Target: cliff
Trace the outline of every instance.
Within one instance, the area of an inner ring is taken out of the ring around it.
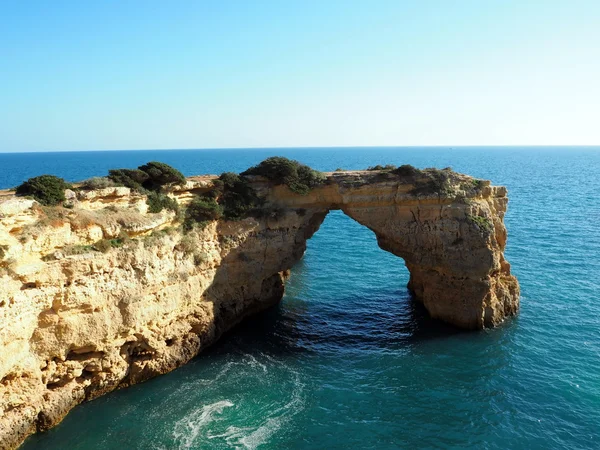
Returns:
[[[235,221],[217,220],[185,232],[179,224],[181,218],[174,212],[149,213],[145,197],[122,186],[67,194],[67,207],[41,207],[36,201],[6,194],[0,198],[0,449],[17,447],[27,435],[56,425],[76,404],[169,371],[185,363],[247,316],[276,304],[282,298],[287,271],[303,256],[307,242],[331,209],[338,209],[375,232],[380,247],[404,259],[410,272],[410,288],[433,316],[464,328],[474,329],[497,325],[518,310],[519,287],[503,255],[507,235],[503,220],[507,204],[506,189],[456,173],[442,191],[431,191],[425,178],[396,176],[383,172],[329,172],[326,182],[302,196],[260,177],[250,177],[251,184],[263,202],[263,214]],[[197,195],[210,191],[214,177],[193,177],[182,187],[172,189],[168,194],[183,206]]]

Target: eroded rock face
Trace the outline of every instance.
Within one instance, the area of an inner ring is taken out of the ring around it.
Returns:
[[[203,229],[184,234],[176,225],[174,213],[148,214],[144,199],[124,188],[80,194],[70,210],[50,211],[30,200],[4,196],[0,207],[0,448],[16,448],[28,434],[55,426],[75,404],[172,370],[187,361],[248,315],[276,304],[282,298],[287,271],[302,257],[307,242],[331,209],[339,209],[376,233],[380,247],[403,258],[411,274],[410,288],[433,316],[465,328],[493,327],[518,310],[519,287],[503,255],[507,233],[502,221],[507,204],[506,189],[484,183],[475,189],[471,177],[459,176],[444,194],[417,192],[414,182],[398,177],[369,172],[341,172],[328,175],[328,183],[301,197],[283,186],[271,187],[265,180],[255,179],[252,184],[267,201],[265,218],[213,222]],[[190,180],[187,187],[171,193],[181,204],[210,186],[210,177]],[[102,254],[87,247],[97,241],[126,235],[132,238]]]

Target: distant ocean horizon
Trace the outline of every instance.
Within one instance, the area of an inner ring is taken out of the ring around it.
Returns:
[[[370,161],[370,165],[391,163],[421,165],[446,160],[453,163],[454,159],[447,157],[454,155],[460,160],[462,156],[488,154],[501,152],[510,154],[516,152],[569,153],[573,154],[600,151],[600,146],[537,146],[411,146],[295,147],[176,149],[84,150],[0,152],[0,189],[11,188],[30,177],[45,174],[51,174],[63,177],[71,182],[81,181],[89,177],[106,175],[109,169],[124,167],[136,167],[150,160],[159,160],[172,165],[188,176],[203,174],[211,167],[216,174],[226,171],[240,171],[270,156],[286,156],[314,166],[316,170],[331,171],[336,169],[334,161],[343,162],[343,154],[348,155],[348,163],[353,167],[343,167],[348,170],[357,170],[367,168],[355,166],[360,161]],[[406,158],[402,161],[375,161],[377,157],[396,159]],[[450,165],[454,170],[459,170],[456,166]]]
[[[600,146],[539,146],[449,147],[351,147],[190,150],[157,150],[0,153],[0,188],[12,187],[33,176],[48,173],[73,181],[105,175],[110,168],[136,167],[150,160],[164,161],[188,175],[241,171],[272,155],[287,156],[323,171],[363,169],[376,164],[411,164],[417,167],[448,167],[508,187],[509,204],[505,220],[508,231],[506,256],[522,287],[521,313],[498,328],[479,332],[463,332],[430,319],[422,307],[412,300],[406,288],[408,273],[402,260],[378,248],[374,234],[338,211],[331,212],[310,242],[304,258],[293,268],[282,304],[244,323],[190,363],[169,374],[111,394],[75,408],[56,429],[28,438],[23,449],[195,449],[199,448],[392,449],[403,448],[500,449],[508,448],[581,449],[600,448]]]

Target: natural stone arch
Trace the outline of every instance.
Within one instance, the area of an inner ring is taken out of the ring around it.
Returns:
[[[519,287],[515,277],[510,274],[510,266],[503,256],[507,235],[503,220],[508,200],[506,188],[493,186],[484,181],[479,189],[471,189],[473,178],[456,174],[453,185],[444,195],[434,192],[423,195],[415,194],[415,184],[397,177],[383,177],[377,173],[330,173],[327,183],[304,196],[292,194],[283,186],[271,188],[266,196],[272,204],[285,208],[301,208],[311,212],[322,221],[326,212],[337,209],[374,232],[381,248],[403,259],[410,273],[409,287],[416,299],[422,302],[431,316],[463,328],[474,329],[498,325],[508,316],[516,314],[519,304]]]

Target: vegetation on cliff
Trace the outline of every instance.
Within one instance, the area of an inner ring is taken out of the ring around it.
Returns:
[[[88,190],[103,189],[117,186],[117,183],[107,177],[92,177],[92,178],[85,180],[80,183],[80,189]]]
[[[204,196],[197,196],[187,207],[185,213],[185,218],[183,224],[184,230],[191,230],[195,224],[199,224],[202,228],[208,222],[220,219],[223,215],[223,207],[216,202],[215,198]]]
[[[163,192],[163,187],[168,185],[179,184],[177,185],[185,184],[186,180],[183,174],[178,170],[162,162],[151,161],[134,169],[113,169],[109,170],[109,174],[107,178],[93,179],[86,181],[85,186],[104,185],[113,184],[113,186],[125,186],[148,196],[147,201],[150,213],[160,213],[164,208],[178,212],[178,206],[176,200],[169,197]]]
[[[414,195],[450,195],[455,193],[455,188],[458,182],[458,174],[449,167],[442,169],[433,168],[419,169],[411,165],[406,164],[397,167],[389,164],[384,166],[380,165],[371,166],[366,169],[367,171],[380,172],[371,179],[374,182],[389,180],[393,180],[394,176],[408,179],[415,187],[409,192]],[[467,183],[460,183],[460,188],[465,191],[480,190],[484,184],[483,180],[474,179]]]
[[[270,157],[240,174],[225,172],[215,181],[212,189],[193,201],[182,216],[188,228],[195,222],[201,223],[223,217],[228,220],[238,220],[251,215],[258,217],[264,217],[263,202],[249,183],[248,176],[257,175],[265,177],[276,185],[285,185],[295,193],[306,194],[313,188],[325,182],[325,175],[299,162],[282,157]],[[146,195],[150,213],[158,213],[166,209],[179,212],[177,201],[166,194],[164,187],[171,185],[183,185],[186,181],[184,175],[178,170],[162,162],[151,161],[135,169],[123,168],[109,170],[108,175],[103,177],[94,177],[84,181],[79,185],[77,189],[89,190],[123,186]],[[28,180],[16,189],[18,195],[31,195],[43,205],[55,206],[65,202],[65,189],[73,188],[62,179],[51,175],[43,175]]]
[[[185,176],[178,170],[164,163],[153,161],[138,167],[138,169],[148,175],[148,179],[143,184],[144,188],[151,190],[158,190],[166,185],[173,184],[182,185],[186,183]]]
[[[128,187],[139,192],[144,192],[143,183],[147,181],[149,177],[148,174],[138,169],[111,169],[109,172],[108,179],[114,182],[118,186],[123,186]]]
[[[312,189],[324,183],[326,179],[324,175],[297,161],[281,157],[270,157],[241,173],[224,172],[213,182],[213,186],[199,195],[185,208],[180,208],[176,199],[169,196],[165,188],[174,185],[182,185],[187,181],[180,171],[164,163],[152,161],[133,169],[110,169],[107,177],[94,177],[81,183],[78,188],[86,190],[120,186],[124,186],[147,196],[148,212],[159,213],[166,209],[177,213],[177,219],[188,232],[197,224],[203,226],[212,220],[240,220],[250,216],[258,218],[279,217],[282,209],[267,205],[252,186],[252,176],[262,176],[275,185],[285,185],[293,192],[304,195]],[[399,166],[389,164],[371,166],[366,170],[374,173],[349,182],[352,186],[384,181],[391,181],[402,178],[413,185],[411,195],[450,195],[456,192],[457,187],[465,191],[480,190],[484,184],[481,180],[459,181],[458,176],[451,168],[439,169],[419,169],[407,164]],[[17,188],[17,194],[33,196],[44,205],[58,205],[65,201],[64,189],[72,187],[62,179],[51,175],[44,175],[29,180]],[[486,224],[477,224],[484,228]]]
[[[134,169],[113,169],[109,170],[108,178],[117,185],[125,186],[142,193],[149,191],[160,192],[164,186],[172,184],[185,184],[186,181],[184,175],[178,170],[162,162],[151,161]]]
[[[175,199],[170,197],[163,193],[151,191],[147,195],[147,203],[149,207],[148,211],[151,213],[160,213],[163,209],[167,209],[176,212],[179,210],[179,205]]]
[[[66,183],[64,179],[51,175],[41,175],[27,180],[16,188],[16,195],[31,196],[41,204],[47,206],[53,206],[58,205],[65,201],[65,190],[71,188],[70,184]]]
[[[468,214],[467,217],[468,221],[484,232],[490,233],[494,227],[492,221],[487,217],[472,214]]]
[[[276,185],[285,185],[294,192],[301,194],[306,194],[313,188],[325,182],[325,176],[309,167],[298,162],[282,157],[271,157],[239,174],[228,172],[222,173],[218,179],[213,182],[213,189],[194,200],[188,207],[185,215],[184,228],[190,230],[197,223],[203,225],[212,220],[217,220],[222,217],[227,220],[239,220],[249,216],[258,217],[265,217],[279,212],[272,208],[265,209],[264,202],[257,194],[250,184],[248,176],[263,176]]]
[[[200,196],[196,197],[188,206],[185,213],[184,225],[184,229],[189,230],[197,223],[203,226],[208,222],[213,220],[217,220],[223,217],[227,220],[238,220],[251,215],[256,216],[262,204],[262,200],[257,196],[256,192],[250,185],[247,179],[233,172],[225,172],[217,179],[213,181],[213,189]]]
[[[396,168],[396,166],[391,164],[387,164],[389,165],[379,165],[371,166],[366,169],[368,171],[375,171],[388,170],[392,170]]]
[[[223,206],[224,217],[229,220],[238,220],[250,214],[261,206],[262,202],[257,195],[255,190],[250,186],[247,179],[237,174],[230,172],[224,172],[215,183],[215,188],[218,195],[218,203]]]
[[[253,175],[263,176],[268,179],[276,185],[285,185],[293,192],[304,195],[308,193],[311,189],[324,183],[326,177],[321,173],[297,161],[282,157],[271,157],[266,159],[257,165],[252,167],[241,173],[242,176]]]

